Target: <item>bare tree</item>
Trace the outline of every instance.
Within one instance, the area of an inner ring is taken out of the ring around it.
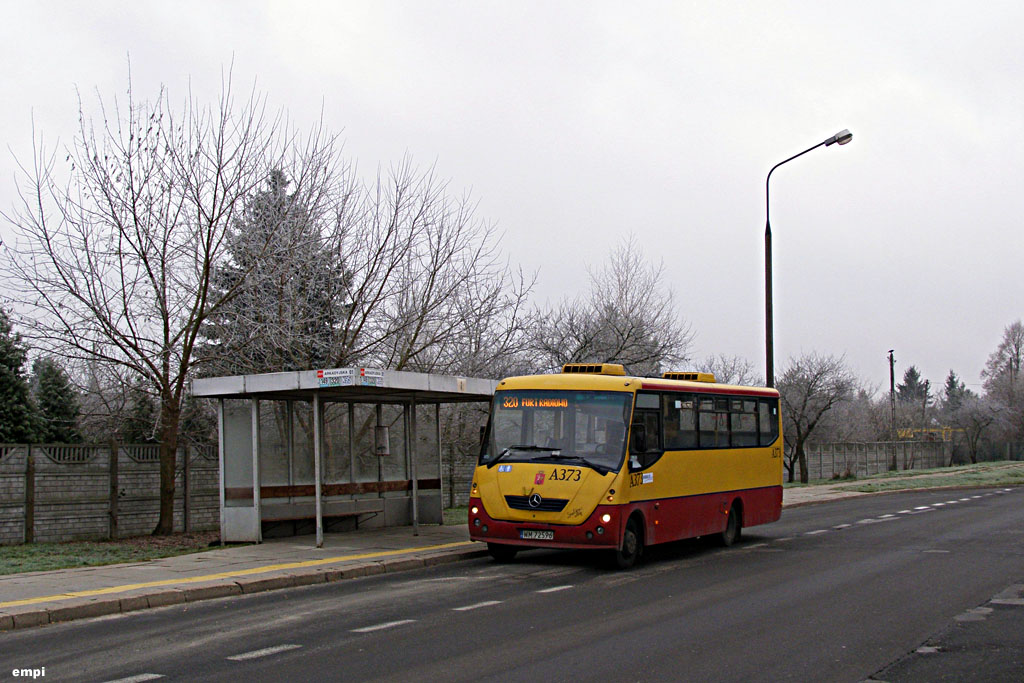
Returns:
[[[145,380],[159,404],[160,476],[160,517],[153,534],[167,534],[173,531],[174,472],[182,399],[193,363],[199,331],[210,315],[236,295],[238,288],[216,291],[210,286],[215,264],[223,254],[228,230],[242,209],[244,201],[276,168],[290,168],[287,149],[316,155],[334,143],[331,136],[316,138],[310,151],[285,130],[280,118],[267,115],[264,101],[254,93],[237,103],[228,75],[216,106],[203,105],[190,94],[178,110],[163,88],[153,101],[138,100],[129,86],[125,104],[114,100],[111,109],[99,98],[100,121],[94,122],[79,103],[79,134],[61,153],[67,166],[59,167],[57,155],[36,138],[32,165],[22,167],[24,185],[19,206],[3,216],[15,227],[19,243],[4,250],[4,279],[22,311],[26,331],[42,348],[79,360],[111,364]]]
[[[476,217],[475,206],[467,195],[456,198],[449,195],[446,183],[437,179],[433,168],[420,172],[408,157],[352,191],[338,192],[346,201],[336,203],[337,212],[330,228],[322,231],[325,257],[345,265],[339,314],[322,333],[327,335],[327,345],[332,351],[325,364],[336,367],[360,363],[400,370],[452,372],[473,364],[466,359],[477,358],[476,367],[487,367],[487,360],[505,354],[522,330],[521,313],[533,282],[511,270],[499,260],[497,229]]]
[[[800,467],[800,482],[808,483],[808,470],[805,446],[810,436],[820,424],[823,417],[838,404],[851,398],[856,385],[856,380],[842,357],[826,356],[810,353],[790,360],[777,385],[780,392],[783,412],[785,441],[788,448],[786,463],[790,481],[794,481],[794,468],[797,462]]]
[[[1004,418],[1001,422],[1006,436],[1011,440],[1018,441],[1024,440],[1024,376],[1021,372],[1024,361],[1024,323],[1018,320],[1004,328],[1002,340],[996,350],[989,356],[982,374],[986,395],[1004,406]]]
[[[648,264],[634,236],[629,236],[610,255],[608,262],[600,269],[590,269],[590,293],[559,303],[555,309],[535,311],[531,334],[533,347],[539,369],[552,370],[571,362],[620,362],[637,374],[655,374],[663,368],[676,369],[686,362],[693,335],[689,326],[676,311],[674,292],[663,282],[664,264]]]
[[[972,393],[962,398],[958,406],[949,412],[949,418],[953,426],[957,428],[972,464],[976,464],[978,460],[978,453],[983,438],[991,431],[1006,421],[1008,409],[992,397],[978,397]]]
[[[757,371],[754,365],[747,359],[741,356],[729,356],[725,354],[710,355],[696,365],[698,371],[713,373],[717,382],[726,384],[755,386],[763,384],[763,377]]]

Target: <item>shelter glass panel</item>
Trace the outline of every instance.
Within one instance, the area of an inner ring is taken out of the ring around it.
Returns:
[[[289,433],[287,401],[260,401],[260,442],[259,449],[261,486],[277,486],[289,484],[289,455],[287,446]]]
[[[374,428],[376,423],[375,406],[367,404],[355,404],[354,409],[354,422],[355,468],[356,482],[377,482],[380,476],[378,459],[375,454],[374,435]]]
[[[349,427],[347,403],[328,403],[323,405],[324,413],[324,482],[329,484],[348,483],[351,477],[348,431]]]
[[[405,449],[406,439],[403,406],[385,405],[382,411],[383,424],[389,427],[389,445],[390,455],[381,457],[382,476],[384,481],[394,481],[409,479]],[[370,449],[374,451],[375,445],[371,431]],[[404,491],[400,495],[407,495]]]
[[[293,420],[293,446],[292,461],[290,466],[293,485],[315,485],[313,446],[314,442],[313,419],[313,408],[311,402],[295,401],[292,408]]]
[[[226,488],[252,488],[252,461],[251,402],[247,399],[240,400],[228,399],[224,401],[224,431],[223,438],[225,450],[224,459],[224,484]],[[225,501],[227,507],[253,507],[252,500],[229,498]]]

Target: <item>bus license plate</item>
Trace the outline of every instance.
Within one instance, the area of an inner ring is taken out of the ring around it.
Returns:
[[[553,530],[540,530],[522,529],[520,532],[520,538],[526,540],[554,540],[554,534]]]

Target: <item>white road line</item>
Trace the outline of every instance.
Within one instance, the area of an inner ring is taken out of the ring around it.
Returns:
[[[768,543],[764,542],[760,543],[745,546],[744,549],[754,549],[768,546]]]
[[[944,503],[938,502],[940,503],[936,503],[932,504],[932,507],[941,507],[945,505],[945,503]]]
[[[946,504],[948,505],[955,504],[956,504],[960,501],[954,500],[950,500],[952,501],[946,501],[945,505]]]
[[[833,527],[832,528],[836,530],[839,530],[851,527],[852,525],[853,524],[843,523],[845,524],[840,524]]]
[[[246,661],[260,658],[286,651],[297,649],[302,647],[302,645],[296,644],[283,644],[226,657],[226,659],[233,661]]]
[[[562,585],[534,591],[537,593],[551,593],[560,591],[570,589],[574,587],[573,585]]]
[[[902,510],[897,513],[898,514],[910,514],[912,511],[908,509],[904,510]]]
[[[774,540],[777,542],[784,542],[794,540],[795,537],[784,537],[780,538]]]
[[[452,607],[453,611],[467,611],[490,606],[501,604],[502,601],[490,600],[492,601],[486,601],[470,605],[453,608]]]
[[[971,499],[967,497],[959,499],[960,502],[969,502]]]
[[[918,506],[913,509],[918,511],[930,509],[930,506]]]
[[[413,619],[404,619],[406,620],[401,620],[383,623],[371,626],[355,629],[351,629],[352,632],[359,633],[367,633],[399,626],[402,625],[415,622]]]
[[[983,497],[980,495],[976,495],[971,497],[973,499],[979,499]]]
[[[151,673],[144,673],[133,676],[105,682],[108,683],[141,683],[141,682],[154,680],[165,677],[163,675]]]
[[[816,535],[826,533],[830,530],[826,529],[818,529],[820,530],[815,530],[807,532],[805,532],[805,535]]]
[[[888,514],[884,514],[879,517],[881,519],[886,519],[895,517],[895,515],[890,513],[886,513]]]
[[[870,519],[863,519],[858,521],[857,524],[869,524],[877,522],[877,520],[873,518],[868,518]]]

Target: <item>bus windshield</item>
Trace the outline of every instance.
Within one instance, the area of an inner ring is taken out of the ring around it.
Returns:
[[[626,428],[632,403],[632,394],[622,392],[532,390],[496,391],[493,403],[487,438],[483,445],[480,458],[481,465],[492,465],[498,462],[560,462],[591,467],[603,473],[619,469],[624,455]]]

